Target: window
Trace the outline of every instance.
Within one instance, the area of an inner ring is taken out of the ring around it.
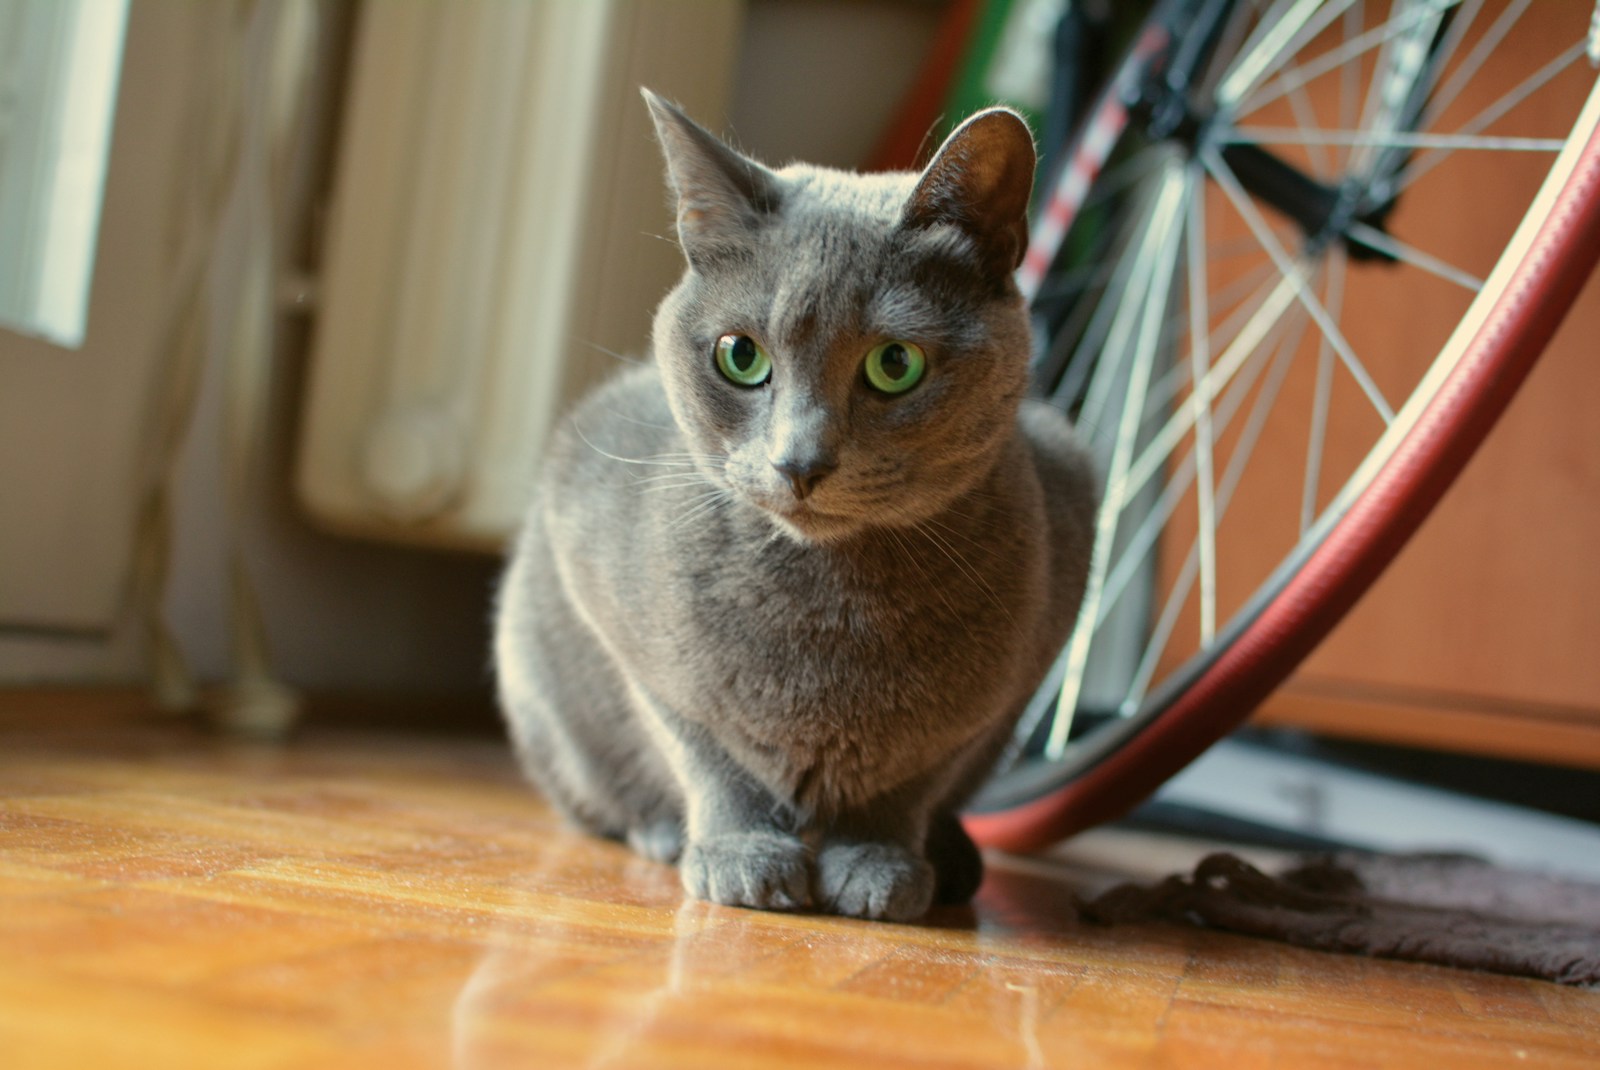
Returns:
[[[83,342],[128,0],[0,0],[0,325],[43,338],[61,347],[76,348]]]

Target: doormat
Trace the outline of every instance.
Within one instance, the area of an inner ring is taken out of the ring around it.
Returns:
[[[1112,924],[1154,920],[1204,926],[1283,941],[1304,947],[1534,977],[1575,986],[1600,986],[1600,886],[1559,877],[1504,869],[1477,858],[1458,855],[1374,855],[1343,853],[1312,858],[1274,877],[1228,853],[1205,857],[1190,875],[1174,875],[1154,885],[1122,884],[1080,905],[1083,918],[1095,923]]]

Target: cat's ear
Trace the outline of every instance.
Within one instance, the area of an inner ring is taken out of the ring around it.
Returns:
[[[976,113],[951,133],[922,174],[906,206],[904,223],[915,228],[948,223],[962,229],[976,244],[985,270],[996,276],[1007,276],[1021,263],[1027,247],[1028,227],[1026,213],[1031,193],[1036,158],[1032,136],[1024,120],[1013,110],[997,107]]]
[[[681,246],[692,264],[701,266],[726,252],[737,250],[780,202],[780,180],[769,169],[733,150],[650,89],[642,89],[666,162],[669,181],[676,198],[677,222]]]

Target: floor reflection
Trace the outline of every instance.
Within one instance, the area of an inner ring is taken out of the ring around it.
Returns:
[[[514,881],[522,900],[485,940],[487,950],[461,989],[453,1007],[453,1053],[456,1070],[488,1070],[514,1064],[604,1067],[858,1061],[877,1050],[898,1063],[917,1048],[918,1021],[937,1015],[942,1025],[925,1056],[960,1054],[995,1066],[1040,1067],[1048,1064],[1039,1025],[1084,974],[1081,966],[1048,953],[1076,929],[1070,889],[1045,873],[995,867],[973,907],[938,911],[921,926],[902,926],[810,915],[775,914],[720,907],[682,898],[673,870],[581,840],[557,837],[531,870]],[[603,884],[609,889],[604,901],[583,894]],[[614,872],[595,873],[595,858],[605,858]],[[827,1013],[849,1003],[855,1014]],[[858,1013],[863,997],[873,1013]]]

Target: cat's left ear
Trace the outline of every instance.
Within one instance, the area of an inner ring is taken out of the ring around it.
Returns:
[[[997,277],[1008,275],[1019,266],[1027,249],[1028,225],[1026,214],[1031,193],[1036,158],[1032,135],[1022,117],[1008,108],[996,107],[976,113],[952,132],[927,166],[905,207],[904,224],[916,228],[948,223],[962,229],[976,244],[985,270]]]
[[[675,195],[680,244],[692,265],[703,266],[724,253],[741,248],[766,217],[778,209],[781,181],[768,169],[732,149],[651,90],[641,90],[649,108],[666,161],[669,180]]]

